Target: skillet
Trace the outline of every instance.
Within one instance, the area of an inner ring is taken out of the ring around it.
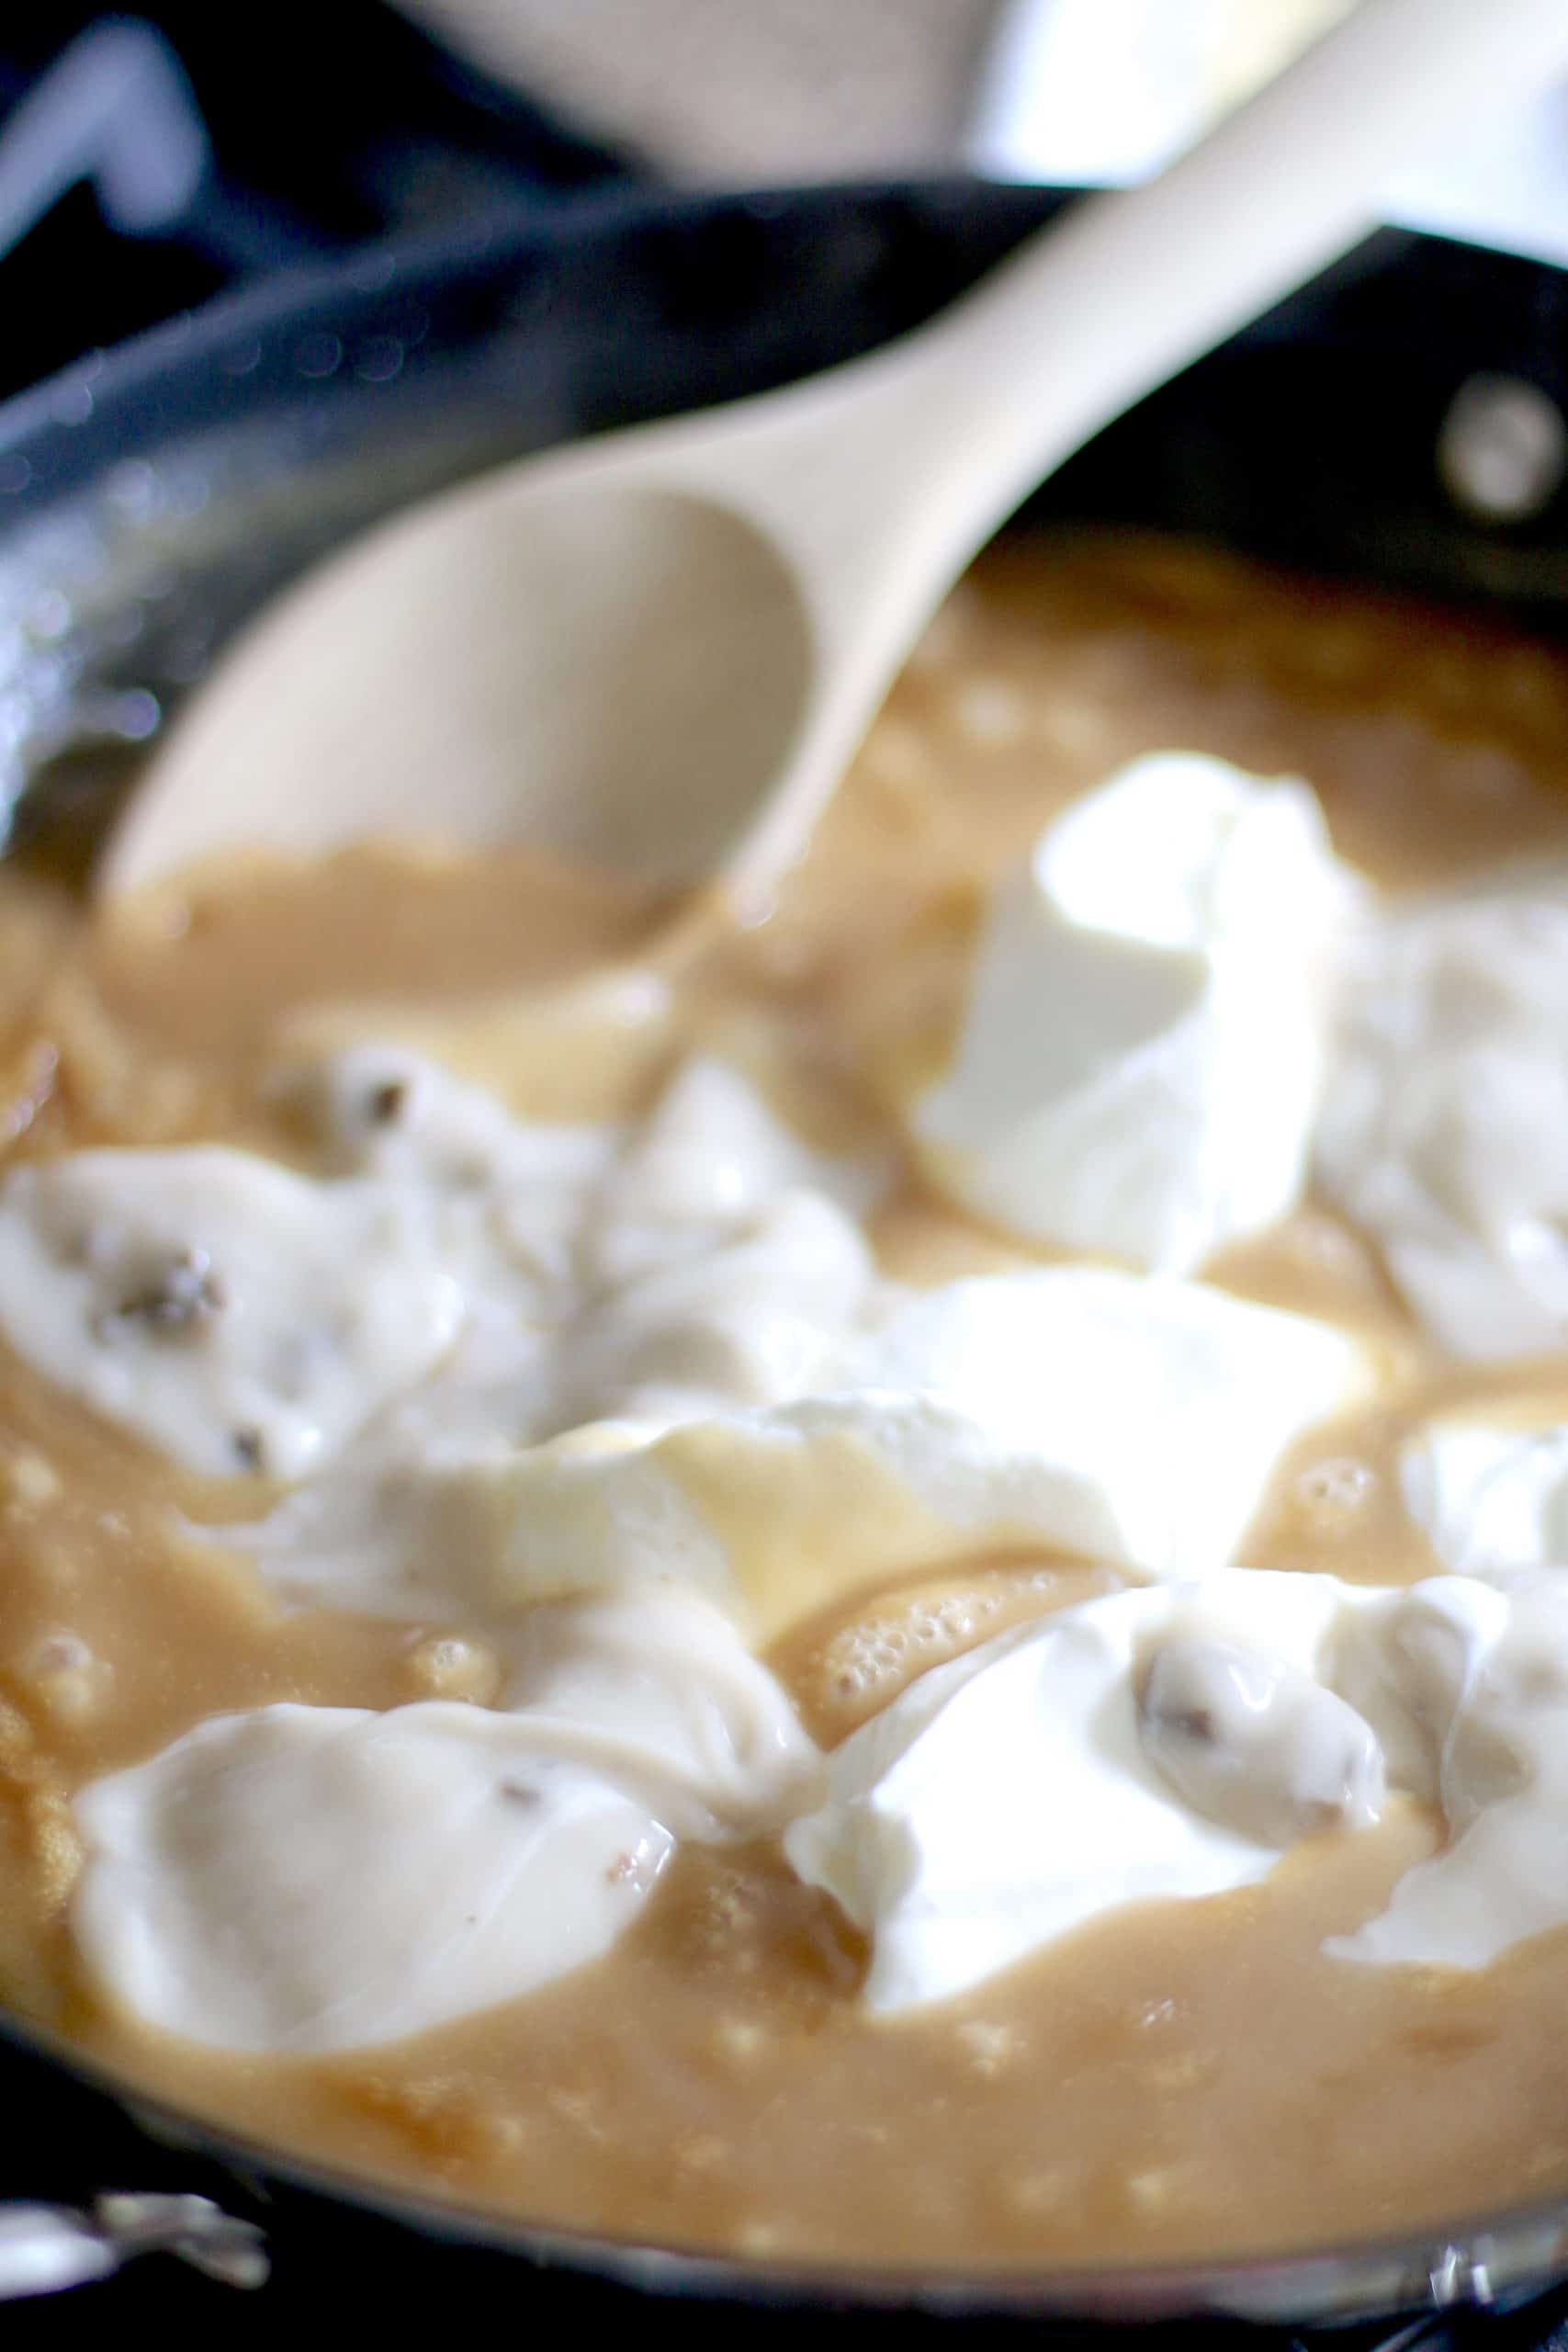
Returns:
[[[0,822],[7,842],[77,847],[95,837],[144,750],[240,622],[307,562],[403,503],[503,458],[581,434],[766,388],[868,348],[938,308],[1072,194],[952,181],[714,196],[610,186],[285,274],[76,366],[0,408]],[[1450,458],[1465,418],[1495,427],[1500,384],[1521,383],[1568,409],[1568,271],[1403,232],[1388,232],[1120,423],[1059,474],[1015,528],[1077,520],[1190,532],[1315,571],[1373,581],[1560,635],[1568,625],[1568,494],[1547,469],[1500,516],[1481,511]],[[7,2134],[0,2188],[34,2197],[79,2192],[89,2155],[96,2180],[201,2188],[277,2226],[302,2215],[330,2256],[333,2287],[364,2309],[368,2276],[421,2281],[397,2312],[476,2291],[515,2296],[519,2316],[646,2324],[647,2307],[621,2287],[682,2297],[678,2324],[734,2325],[737,2301],[868,2315],[873,2309],[1089,2324],[1210,2317],[1191,2341],[1218,2345],[1223,2315],[1297,2324],[1506,2299],[1568,2274],[1568,2201],[1452,2221],[1422,2235],[1267,2262],[1005,2278],[795,2272],[534,2229],[349,2181],[131,2100],[47,2033],[3,2014],[8,2112],[52,2119],[56,2129]],[[518,2258],[568,2268],[544,2304]],[[175,2309],[164,2271],[144,2307],[166,2326]],[[450,2249],[413,2271],[406,2259],[419,2235]]]

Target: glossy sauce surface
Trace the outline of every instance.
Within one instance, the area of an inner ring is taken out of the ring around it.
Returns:
[[[228,2059],[156,2038],[90,2000],[74,1973],[62,1917],[76,1860],[68,1801],[82,1781],[148,1755],[205,1714],[284,1698],[351,1705],[493,1693],[494,1665],[457,1629],[279,1612],[245,1565],[168,1531],[171,1502],[199,1522],[262,1510],[269,1490],[186,1477],[0,1363],[0,1993],[143,2085],[276,2143],[531,2218],[682,2244],[793,2256],[965,2267],[1130,2261],[1325,2242],[1568,2188],[1568,1934],[1539,1938],[1483,1975],[1353,1969],[1321,1957],[1320,1939],[1369,1916],[1437,1830],[1409,1804],[1372,1833],[1311,1843],[1242,1894],[1120,1913],[936,2010],[878,2022],[856,2006],[864,1951],[830,1901],[797,1883],[774,1849],[684,1849],[614,1953],[532,1999],[391,2048],[313,2063]],[[472,865],[366,850],[307,873],[253,864],[92,928],[39,880],[0,873],[0,1128],[15,1152],[220,1136],[290,1157],[301,1148],[273,1081],[290,1055],[359,1035],[406,1039],[539,1117],[598,1116],[645,1103],[679,1050],[701,1042],[744,1067],[812,1141],[838,1148],[876,1137],[900,1089],[936,1068],[951,1041],[985,888],[1066,799],[1142,750],[1178,744],[1314,783],[1342,853],[1394,890],[1459,879],[1483,859],[1568,844],[1568,664],[1466,624],[1147,542],[998,549],[957,594],[897,691],[812,853],[765,922],[739,932],[712,911],[666,947],[649,944],[649,910],[515,856]],[[1568,1419],[1568,1360],[1477,1370],[1435,1361],[1354,1233],[1314,1204],[1206,1270],[1235,1290],[1348,1323],[1376,1343],[1383,1391],[1282,1463],[1246,1553],[1248,1563],[1398,1583],[1434,1566],[1400,1508],[1392,1467],[1401,1437],[1432,1407],[1499,1396]],[[1115,1580],[1096,1568],[1028,1557],[810,1615],[770,1653],[816,1736],[831,1745],[930,1662]],[[1033,1261],[1029,1252],[904,1182],[873,1227],[886,1270],[916,1283]]]

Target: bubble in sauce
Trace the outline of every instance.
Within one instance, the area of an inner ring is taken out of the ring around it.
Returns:
[[[21,1663],[21,1679],[56,1720],[69,1726],[85,1723],[99,1709],[112,1677],[112,1669],[76,1633],[64,1628],[49,1633],[37,1641]]]
[[[1376,1488],[1376,1476],[1371,1465],[1350,1455],[1325,1457],[1303,1468],[1296,1482],[1296,1497],[1306,1517],[1316,1527],[1327,1532],[1335,1532],[1353,1519],[1370,1501]]]
[[[954,693],[950,707],[952,720],[959,735],[976,748],[998,748],[1017,742],[1026,731],[1029,707],[1022,695],[1007,680],[984,676],[968,681]]]
[[[51,1463],[41,1453],[24,1448],[7,1455],[0,1465],[0,1482],[12,1510],[21,1515],[30,1515],[59,1498],[62,1491],[62,1482]]]
[[[495,1697],[501,1679],[500,1661],[485,1645],[454,1635],[430,1637],[419,1642],[408,1654],[408,1673],[421,1693],[435,1698],[488,1705]]]
[[[843,1702],[890,1698],[910,1677],[941,1659],[954,1655],[982,1638],[1003,1604],[999,1592],[953,1593],[937,1599],[914,1599],[897,1615],[863,1620],[840,1631],[830,1643],[823,1659],[824,1679],[833,1696]]]

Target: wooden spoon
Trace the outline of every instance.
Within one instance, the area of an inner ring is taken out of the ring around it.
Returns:
[[[516,463],[395,518],[304,580],[240,639],[152,767],[102,860],[101,887],[118,893],[248,841],[298,852],[386,833],[547,844],[672,887],[718,875],[743,904],[765,908],[773,880],[794,861],[916,635],[966,561],[1029,491],[1103,425],[1359,240],[1373,222],[1378,187],[1470,113],[1494,116],[1568,62],[1568,0],[1364,0],[1354,15],[1153,182],[1081,202],[932,323],[867,357],[778,392]]]

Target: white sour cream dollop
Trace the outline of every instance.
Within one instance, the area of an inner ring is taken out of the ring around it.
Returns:
[[[1339,1667],[1340,1686],[1375,1725],[1405,1782],[1440,1806],[1450,1833],[1443,1850],[1401,1877],[1384,1911],[1351,1934],[1329,1939],[1324,1949],[1337,1957],[1366,1964],[1417,1963],[1477,1970],[1533,1934],[1568,1924],[1568,1578],[1550,1573],[1503,1579],[1499,1588],[1461,1576],[1432,1579],[1370,1611]]]
[[[1354,1342],[1325,1326],[1194,1284],[1092,1269],[1059,1268],[971,1279],[908,1296],[841,1360],[842,1386],[785,1405],[699,1419],[664,1431],[605,1422],[531,1449],[494,1453],[430,1473],[425,1491],[460,1540],[446,1550],[447,1572],[468,1610],[504,1611],[570,1591],[691,1586],[764,1636],[806,1611],[894,1574],[1008,1545],[1036,1544],[1168,1576],[1234,1555],[1281,1449],[1351,1396],[1361,1364]],[[312,1555],[294,1516],[250,1540],[287,1554],[287,1573],[328,1592],[371,1589],[378,1538],[352,1517]],[[400,1538],[388,1528],[385,1556],[395,1557]]]
[[[301,1083],[321,1144],[322,1173],[300,1174],[249,1153],[218,1148],[85,1152],[15,1169],[0,1185],[0,1336],[46,1376],[193,1471],[220,1476],[253,1469],[289,1483],[323,1470],[367,1430],[394,1476],[413,1454],[454,1438],[517,1443],[612,1412],[665,1420],[800,1394],[873,1292],[871,1253],[838,1193],[863,1201],[868,1174],[811,1153],[782,1126],[741,1075],[710,1060],[687,1065],[639,1132],[518,1121],[490,1095],[399,1049],[364,1046],[332,1057]]]
[[[423,1201],[378,1182],[323,1185],[243,1152],[209,1148],[156,1153],[97,1150],[14,1170],[0,1191],[0,1332],[20,1356],[103,1415],[152,1442],[186,1468],[219,1476],[257,1470],[286,1479],[300,1478],[328,1460],[390,1399],[427,1375],[452,1343],[463,1318],[463,1268],[434,1229]]]
[[[1440,907],[1391,920],[1358,943],[1347,971],[1341,1032],[1318,1136],[1318,1167],[1335,1200],[1377,1239],[1393,1281],[1444,1349],[1467,1359],[1525,1356],[1568,1343],[1568,906],[1518,897]]]
[[[1203,1580],[1114,1593],[1007,1634],[920,1678],[832,1754],[828,1803],[785,1830],[785,1849],[800,1875],[828,1890],[874,1941],[864,1996],[871,2007],[893,2011],[954,1995],[1096,1916],[1140,1899],[1211,1895],[1265,1877],[1279,1859],[1280,1845],[1191,1804],[1164,1770],[1140,1723],[1141,1681],[1164,1637],[1201,1635],[1311,1677],[1320,1647],[1356,1592],[1332,1577],[1239,1570]],[[1321,1736],[1337,1756],[1342,1726],[1332,1720]]]
[[[932,1179],[956,1200],[1026,1238],[1187,1272],[1227,1241],[1271,1224],[1293,1205],[1302,1186],[1322,1080],[1332,943],[1358,892],[1353,877],[1333,854],[1314,796],[1295,778],[1261,779],[1197,753],[1164,752],[1140,759],[1059,817],[998,892],[981,943],[953,1068],[917,1103],[912,1128]]]
[[[1329,1577],[1245,1570],[1103,1597],[1007,1634],[921,1678],[834,1751],[828,1802],[785,1829],[784,1849],[804,1878],[827,1889],[874,1941],[865,1996],[872,2007],[896,2011],[954,1995],[1089,1919],[1139,1900],[1211,1895],[1266,1877],[1284,1846],[1326,1827],[1355,1831],[1377,1821],[1389,1791],[1438,1806],[1448,1827],[1443,1851],[1403,1875],[1382,1914],[1324,1948],[1348,1962],[1482,1968],[1525,1937],[1568,1923],[1568,1579],[1548,1576],[1495,1586],[1465,1577],[1437,1577],[1404,1591],[1349,1586]]]
[[[1463,1575],[1568,1566],[1568,1426],[1522,1429],[1460,1419],[1434,1419],[1402,1449],[1398,1471],[1406,1510],[1422,1528],[1445,1567]]]
[[[710,1839],[762,1833],[818,1792],[820,1763],[782,1690],[720,1619],[686,1596],[535,1613],[502,1712],[432,1702],[385,1712],[284,1704],[206,1721],[150,1760],[90,1785],[75,1802],[86,1854],[72,1912],[76,1940],[95,1982],[147,2024],[239,2051],[326,2052],[391,2041],[526,1993],[598,1957],[631,1922],[681,1836]]]

